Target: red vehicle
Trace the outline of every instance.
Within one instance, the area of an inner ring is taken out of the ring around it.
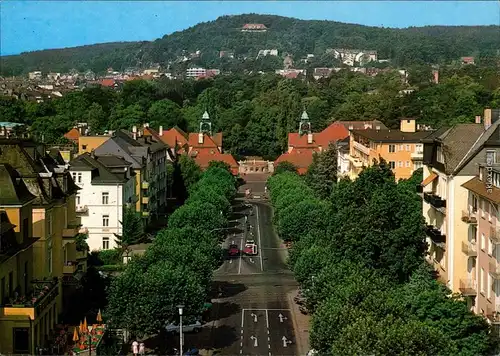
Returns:
[[[229,247],[228,252],[229,256],[238,256],[240,253],[240,251],[237,245],[233,244],[232,243]]]
[[[243,251],[246,255],[248,255],[252,256],[257,255],[257,246],[254,242],[254,241],[249,240],[245,245],[245,247]]]

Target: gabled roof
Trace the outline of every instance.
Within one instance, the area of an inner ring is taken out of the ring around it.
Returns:
[[[301,174],[305,173],[313,161],[313,156],[314,152],[319,152],[316,150],[308,149],[302,150],[298,149],[294,149],[289,154],[288,152],[281,155],[276,159],[275,163],[275,167],[280,163],[286,161],[291,163],[297,168],[299,173]]]
[[[381,130],[367,129],[365,130],[351,130],[355,134],[364,137],[368,139],[376,142],[393,143],[417,143],[424,139],[432,133],[428,131],[407,132],[403,132],[399,130]]]
[[[342,124],[345,128],[351,130],[351,126],[353,130],[374,129],[377,129],[377,127],[380,127],[380,130],[386,130],[388,129],[381,121],[377,120],[372,120],[370,121],[335,121],[334,123]]]
[[[23,205],[31,201],[34,201],[36,197],[30,193],[18,172],[12,168],[9,164],[0,164],[0,206],[19,205]]]
[[[184,131],[177,127],[174,127],[169,130],[165,130],[162,136],[160,136],[162,141],[168,145],[170,147],[174,147],[181,146],[181,147],[188,144],[188,136]]]
[[[80,132],[77,128],[73,128],[65,134],[64,135],[65,138],[71,141],[78,141],[79,137],[81,136]]]
[[[342,140],[349,136],[349,131],[342,123],[334,122],[317,135],[316,140],[321,147],[326,148],[330,142],[334,142],[340,140]]]
[[[203,136],[203,143],[200,144],[198,141],[199,137],[199,133],[191,133],[189,134],[188,143],[189,147],[193,149],[200,148],[213,148],[218,150],[218,146],[210,136],[204,133]]]
[[[122,158],[128,162],[132,164],[132,169],[141,169],[143,166],[142,158],[138,156],[133,155],[130,150],[130,146],[123,141],[116,137],[112,137],[98,147],[94,150],[95,154],[99,156],[106,155],[115,155]]]
[[[91,184],[122,184],[127,182],[127,179],[119,176],[111,172],[109,168],[99,161],[99,159],[92,157],[90,153],[85,153],[80,155],[70,162],[70,171],[92,171],[92,175]],[[108,156],[105,160],[110,158]],[[121,163],[124,164],[123,160]]]
[[[319,134],[317,133],[313,133],[313,138],[312,143],[308,143],[308,135],[306,134],[301,135],[298,133],[289,133],[288,136],[288,145],[289,147],[300,148],[316,148],[319,146],[317,142],[317,139]]]

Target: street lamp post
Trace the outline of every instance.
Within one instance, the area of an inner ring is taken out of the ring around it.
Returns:
[[[92,325],[88,325],[87,330],[88,328],[88,332],[89,348],[89,356],[91,356],[91,350],[92,342],[91,344],[92,338],[92,334],[91,334],[93,327]]]
[[[182,356],[183,354],[183,326],[182,321],[183,311],[184,305],[177,305],[178,309],[180,318],[180,339],[180,355]]]

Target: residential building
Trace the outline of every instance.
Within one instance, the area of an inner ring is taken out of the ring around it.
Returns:
[[[499,222],[498,204],[500,200],[498,155],[500,151],[500,110],[485,109],[483,124],[478,117],[475,124],[461,124],[451,128],[443,128],[424,141],[424,179],[422,183],[423,198],[423,213],[428,226],[429,260],[438,272],[442,281],[454,292],[459,292],[468,297],[469,308],[476,313],[485,315],[492,322],[498,324],[498,304],[500,304],[500,287],[498,283],[498,264],[499,258],[497,246],[500,242],[497,235]]]
[[[76,249],[76,236],[80,233],[79,222],[75,213],[75,196],[78,188],[73,181],[61,156],[47,153],[44,146],[27,140],[0,140],[0,164],[12,167],[9,177],[15,177],[15,185],[2,183],[2,196],[11,196],[16,189],[23,190],[22,182],[31,193],[29,213],[22,206],[20,212],[22,217],[15,218],[10,215],[10,211],[6,209],[10,222],[16,226],[14,232],[21,233],[19,229],[23,228],[23,239],[34,236],[38,239],[32,246],[32,256],[30,262],[33,271],[29,280],[38,281],[30,286],[24,286],[21,291],[32,290],[45,291],[40,296],[43,300],[35,300],[36,305],[25,309],[3,309],[3,316],[7,316],[11,321],[17,319],[20,314],[26,326],[14,339],[19,338],[22,344],[41,345],[56,323],[63,307],[62,303],[63,285],[60,281],[65,276],[70,278],[80,271],[84,271],[86,267],[86,251],[80,254],[80,260],[71,261],[72,254]],[[63,267],[70,262],[75,262],[75,269],[70,271]],[[19,268],[24,268],[21,273],[25,273],[26,266],[17,266],[19,274]],[[27,241],[21,239],[18,234],[17,242]],[[9,279],[15,278],[13,271]],[[17,276],[18,284],[22,277]]]
[[[233,59],[234,57],[234,52],[230,51],[220,51],[219,54],[219,58],[228,58]]]
[[[321,78],[327,78],[331,75],[334,70],[334,68],[314,68],[313,78],[314,76],[315,80],[319,80]]]
[[[356,64],[364,64],[371,61],[377,61],[377,51],[371,50],[347,49],[341,49],[337,48],[333,49],[333,53],[334,57],[342,61],[342,63],[350,66],[354,66]]]
[[[34,72],[29,72],[28,75],[29,80],[41,80],[42,78],[42,72],[40,71],[32,71]]]
[[[241,32],[265,32],[267,31],[267,27],[263,24],[246,24],[241,28]]]
[[[430,135],[431,131],[416,131],[417,128],[415,119],[404,118],[400,120],[400,130],[379,130],[375,129],[353,130],[350,133],[350,174],[351,179],[355,179],[360,174],[364,167],[368,167],[372,165],[374,161],[379,162],[384,159],[390,166],[397,180],[410,178],[414,171],[422,167],[423,153],[423,145],[420,141]]]
[[[300,76],[302,75],[304,78],[307,73],[308,72],[304,69],[283,69],[281,70],[276,70],[275,73],[289,79],[296,79]]]
[[[207,74],[207,70],[204,68],[188,68],[186,71],[186,77],[188,78],[192,78],[205,77]]]
[[[111,138],[111,135],[107,134],[109,135],[99,135],[95,136],[87,135],[81,135],[78,139],[78,154],[89,153],[91,152]]]
[[[257,58],[261,57],[272,56],[278,56],[278,50],[276,49],[266,49],[262,50],[259,50]]]
[[[283,62],[283,65],[284,69],[290,69],[292,68],[294,63],[293,62],[293,58],[289,55],[288,55],[284,58]]]
[[[461,64],[467,65],[469,64],[474,65],[475,63],[475,58],[470,56],[468,57],[461,57]]]
[[[212,124],[208,113],[205,111],[201,119],[198,133],[190,133],[188,136],[188,150],[187,154],[195,160],[196,162],[202,169],[206,169],[211,161],[221,161],[228,164],[233,174],[237,175],[239,171],[239,167],[237,162],[231,154],[223,153],[222,146],[222,133],[212,134]]]
[[[174,157],[179,154],[186,153],[189,151],[189,145],[188,143],[189,135],[181,129],[179,127],[175,126],[169,130],[164,130],[162,126],[160,126],[158,134],[162,141],[169,147],[171,155]]]
[[[350,167],[351,163],[349,159],[350,149],[349,145],[350,143],[350,138],[349,136],[337,142],[337,176],[339,180],[345,177],[349,177]]]
[[[162,174],[156,174],[160,168],[165,166],[168,155],[168,146],[161,141],[150,135],[144,136],[144,130],[134,126],[131,134],[123,130],[118,130],[105,142],[94,150],[95,156],[114,155],[122,158],[127,162],[131,163],[131,167],[135,174],[136,186],[135,191],[138,199],[136,203],[136,210],[141,213],[146,223],[149,223],[152,218],[156,219],[159,214],[164,214],[166,208],[167,190],[167,181],[166,168]]]
[[[111,155],[96,156],[85,152],[70,162],[70,171],[73,179],[80,188],[76,200],[76,212],[80,216],[82,227],[88,234],[87,244],[90,250],[112,249],[116,247],[116,235],[121,235],[122,231],[123,212],[127,204],[133,205],[136,201],[135,186],[135,177],[129,162],[117,156]]]

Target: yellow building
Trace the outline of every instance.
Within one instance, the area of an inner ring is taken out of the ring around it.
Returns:
[[[354,180],[360,174],[364,167],[369,167],[375,162],[379,162],[383,159],[389,164],[397,180],[410,178],[413,172],[422,167],[423,153],[423,145],[420,141],[432,133],[428,131],[417,131],[416,123],[414,119],[401,119],[400,126],[400,130],[378,130],[374,129],[358,130],[351,130],[350,135],[350,147],[349,160],[350,162],[349,177]]]
[[[78,189],[69,174],[62,157],[47,154],[43,145],[37,145],[31,141],[9,140],[0,140],[0,164],[6,164],[12,167],[18,175],[18,180],[24,184],[34,198],[30,207],[30,220],[22,220],[22,224],[29,223],[30,235],[38,238],[31,248],[32,280],[39,281],[38,285],[53,290],[49,316],[43,319],[43,325],[37,329],[34,322],[39,316],[43,318],[40,307],[31,308],[29,313],[23,317],[26,322],[31,322],[32,332],[35,336],[30,336],[32,345],[41,346],[45,341],[62,311],[63,277],[72,278],[77,272],[86,270],[86,251],[77,256],[75,239],[79,233],[79,222],[76,217],[75,204],[75,195]]]
[[[57,320],[57,310],[56,301],[59,294],[59,280],[47,276],[35,278],[33,259],[34,255],[33,246],[38,239],[32,237],[32,208],[36,197],[31,194],[17,172],[8,165],[0,164],[0,307],[0,352],[4,353],[25,354],[34,354],[35,348],[53,328]]]

